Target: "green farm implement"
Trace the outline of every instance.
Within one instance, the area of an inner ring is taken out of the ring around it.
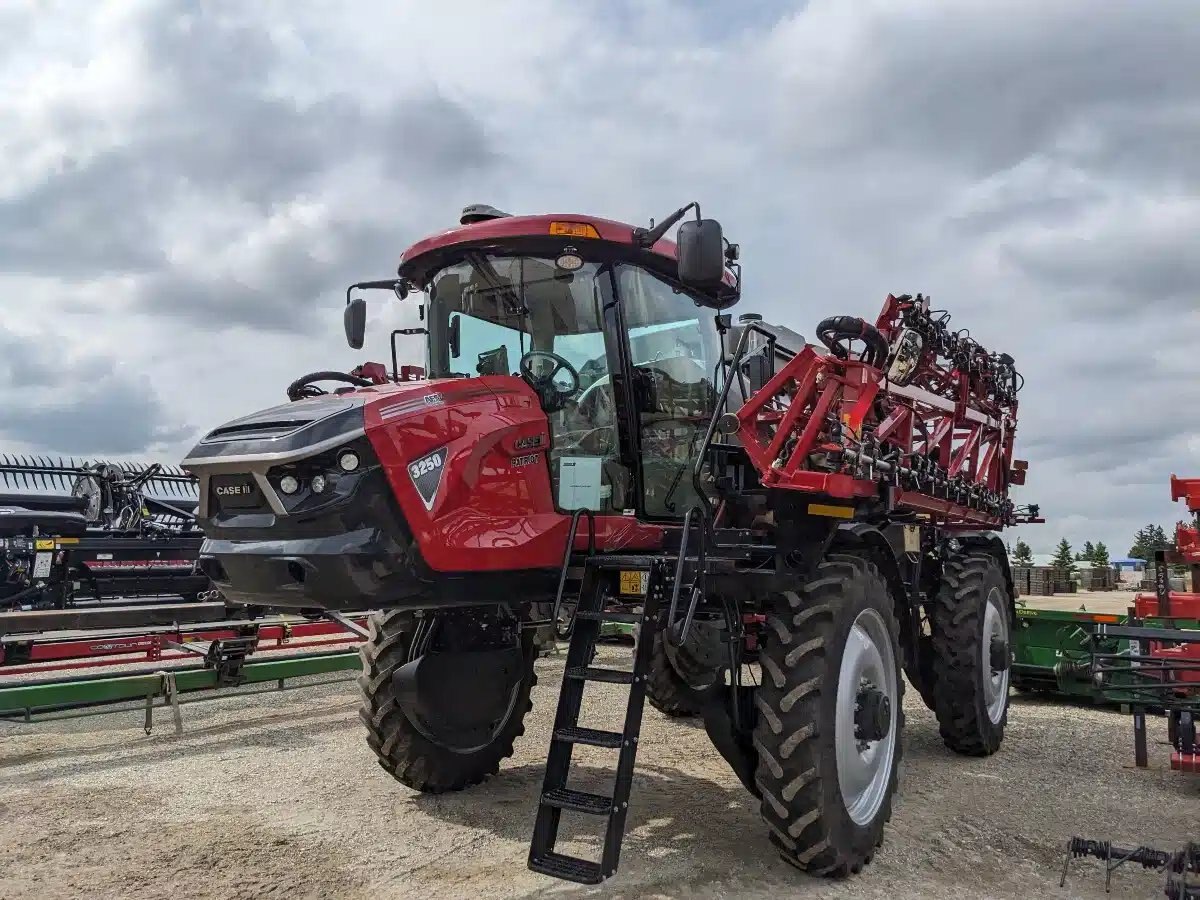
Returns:
[[[1094,652],[1126,657],[1132,651],[1129,638],[1097,633],[1099,626],[1128,626],[1133,618],[1129,612],[1118,614],[1093,612],[1085,610],[1065,610],[1019,607],[1016,611],[1016,622],[1012,684],[1020,691],[1046,693],[1103,704],[1128,704],[1137,698],[1110,681],[1102,691],[1094,682],[1092,659]],[[1199,628],[1200,621],[1173,619],[1175,627]],[[1147,625],[1159,624],[1156,618],[1142,620]]]

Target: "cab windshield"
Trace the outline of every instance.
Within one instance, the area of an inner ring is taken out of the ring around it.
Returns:
[[[515,375],[543,388],[537,391],[550,421],[551,445],[548,461],[557,505],[562,510],[585,508],[616,514],[639,509],[652,519],[681,516],[695,501],[689,470],[714,402],[712,381],[718,346],[710,314],[679,287],[640,267],[621,263],[586,262],[573,272],[557,268],[552,258],[476,253],[436,273],[429,286],[429,373],[435,377]],[[621,451],[614,376],[621,385],[620,359],[631,358],[634,407],[623,418],[637,433],[635,456]],[[640,491],[631,470],[640,468]]]

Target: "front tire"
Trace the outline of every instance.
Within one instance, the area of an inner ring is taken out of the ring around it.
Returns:
[[[872,858],[882,839],[896,786],[904,715],[898,631],[892,597],[883,577],[873,563],[857,555],[831,554],[808,582],[773,595],[760,656],[764,679],[755,696],[760,715],[753,739],[760,758],[755,779],[761,794],[761,814],[771,830],[771,839],[787,861],[816,875],[844,876],[861,870]]]
[[[533,665],[536,654],[531,633],[524,631],[521,641],[522,670],[509,706],[487,742],[475,747],[455,747],[432,737],[427,728],[421,728],[398,702],[392,675],[409,660],[409,649],[415,633],[415,620],[410,612],[394,610],[371,616],[369,623],[370,636],[360,649],[364,672],[359,679],[362,696],[360,717],[367,729],[367,742],[382,769],[407,786],[426,793],[457,791],[481,782],[498,772],[500,762],[513,754],[513,741],[524,733],[523,718],[531,708],[530,692],[536,681]]]
[[[984,757],[997,751],[1002,743],[1008,715],[1011,666],[1012,599],[998,559],[987,552],[951,553],[943,562],[942,579],[932,607],[935,682],[933,706],[945,745],[959,754]]]

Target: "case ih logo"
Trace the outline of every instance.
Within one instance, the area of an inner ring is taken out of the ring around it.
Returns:
[[[441,448],[409,464],[408,471],[416,489],[421,497],[428,512],[432,509],[441,481],[447,454],[447,448]]]
[[[215,487],[215,493],[219,496],[243,496],[251,494],[253,489],[250,484],[244,483],[243,484],[218,486]]]
[[[543,438],[541,434],[536,436],[519,438],[514,443],[514,449],[519,451],[537,448],[541,447]]]

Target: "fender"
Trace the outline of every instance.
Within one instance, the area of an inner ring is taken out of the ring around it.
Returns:
[[[927,653],[921,653],[922,642],[919,591],[921,569],[918,565],[907,583],[903,576],[895,545],[883,531],[865,522],[848,522],[839,526],[835,535],[835,547],[853,547],[866,552],[881,571],[891,592],[900,635],[903,667],[909,679],[923,696],[932,684],[932,676]],[[903,548],[903,535],[899,534],[900,526],[895,526]]]
[[[895,550],[886,535],[876,527],[864,522],[853,522],[840,525],[834,539],[834,548],[845,547],[855,547],[865,550],[882,573],[892,594],[902,634],[908,634],[909,620],[912,614],[909,591],[900,569]]]
[[[957,535],[956,538],[962,546],[970,550],[988,553],[998,561],[1007,587],[1010,600],[1010,615],[1015,623],[1016,609],[1014,583],[1007,551],[1003,542],[998,535],[988,532],[972,532],[964,534]]]

